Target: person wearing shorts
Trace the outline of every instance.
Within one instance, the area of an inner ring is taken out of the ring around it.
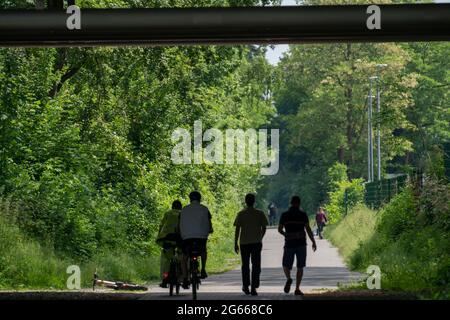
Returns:
[[[295,295],[303,295],[300,286],[303,275],[303,269],[306,265],[307,248],[306,233],[307,233],[312,243],[313,252],[316,250],[316,245],[312,231],[309,224],[309,220],[307,214],[300,207],[301,201],[299,196],[293,196],[291,200],[291,207],[281,215],[278,228],[279,233],[285,237],[284,249],[282,263],[284,272],[286,276],[286,281],[284,289],[284,293],[289,293],[292,282],[292,279],[290,275],[295,259],[297,268],[296,283]]]

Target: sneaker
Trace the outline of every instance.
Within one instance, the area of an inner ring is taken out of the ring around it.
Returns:
[[[255,288],[252,288],[251,291],[251,295],[253,296],[257,296],[258,294]]]
[[[202,279],[206,279],[208,276],[205,270],[201,270],[201,273],[200,278]]]
[[[250,295],[251,292],[250,291],[248,287],[243,287],[242,290],[246,295]]]
[[[162,288],[167,288],[168,287],[167,283],[163,281],[164,282],[162,282],[158,285]]]
[[[304,294],[301,290],[297,289],[295,291],[295,295],[304,296]]]
[[[292,283],[292,279],[291,278],[287,279],[287,280],[284,287],[284,291],[285,293],[289,293],[290,292],[290,288]]]

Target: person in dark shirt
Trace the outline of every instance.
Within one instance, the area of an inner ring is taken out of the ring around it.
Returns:
[[[293,268],[294,257],[296,257],[297,263],[297,270],[295,295],[303,295],[300,286],[303,275],[303,269],[306,265],[306,258],[307,248],[306,233],[307,233],[312,243],[312,248],[314,252],[317,249],[313,234],[309,224],[307,213],[300,209],[301,199],[297,196],[293,196],[291,200],[291,206],[288,211],[284,212],[281,216],[278,228],[279,233],[285,237],[285,241],[282,265],[287,279],[285,284],[284,291],[285,293],[289,293],[292,282],[291,275],[290,277],[292,266]]]
[[[323,211],[323,207],[319,207],[318,212],[317,210],[316,216],[317,232],[317,236],[319,236],[321,240],[322,238],[323,240],[322,231],[323,233],[323,228],[326,224],[327,223],[327,219],[324,209]]]
[[[269,224],[271,225],[275,225],[275,221],[277,216],[277,209],[274,203],[272,202],[271,202],[268,207],[269,215]]]

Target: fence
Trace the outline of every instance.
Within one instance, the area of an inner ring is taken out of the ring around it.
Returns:
[[[396,195],[397,195],[406,184],[408,179],[408,175],[402,175],[393,178],[385,179],[368,183],[365,184],[365,202],[368,207],[376,209],[380,207],[383,204],[388,202]]]

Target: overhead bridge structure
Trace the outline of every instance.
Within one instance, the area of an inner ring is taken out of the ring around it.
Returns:
[[[309,6],[218,8],[121,9],[80,9],[78,14],[67,9],[15,10],[0,10],[0,46],[7,47],[118,46],[141,45],[227,44],[263,44],[333,42],[450,41],[450,4],[404,4],[402,5],[379,5]],[[68,28],[73,19],[79,19],[79,28]]]

